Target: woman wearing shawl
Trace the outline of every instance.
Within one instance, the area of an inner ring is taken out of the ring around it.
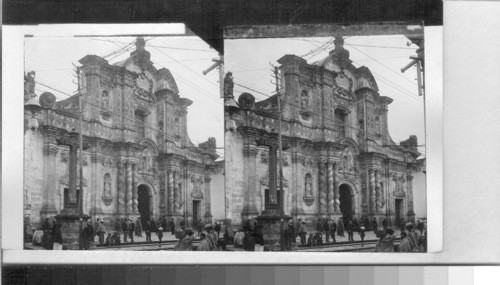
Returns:
[[[194,233],[191,229],[187,229],[185,230],[186,236],[181,239],[179,239],[175,246],[174,250],[177,251],[192,251],[193,249]]]
[[[388,229],[382,231],[380,238],[376,246],[375,247],[375,252],[394,252],[394,242],[395,238],[394,231],[392,228],[386,228]]]

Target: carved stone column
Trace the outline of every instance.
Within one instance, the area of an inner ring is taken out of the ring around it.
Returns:
[[[159,181],[160,187],[160,199],[159,204],[160,212],[160,216],[162,216],[166,214],[166,200],[167,196],[166,191],[167,186],[166,184],[168,180],[168,173],[167,171],[163,171],[159,177],[160,183]]]
[[[132,166],[130,162],[127,162],[126,165],[126,213],[129,214],[133,214],[132,203],[132,198],[133,200],[132,193]]]
[[[340,203],[339,184],[338,165],[337,161],[333,166],[334,189],[333,188],[334,200],[334,209],[335,213],[339,213],[340,211]]]
[[[334,162],[330,160],[327,164],[327,178],[328,184],[327,182],[328,188],[327,202],[328,208],[328,213],[332,215],[335,211],[334,203]]]
[[[319,161],[319,213],[322,214],[326,214],[327,205],[326,204],[326,181],[327,183],[326,176],[326,167],[325,162],[321,161],[320,163]]]
[[[173,186],[173,193],[174,203],[173,212],[177,214],[178,214],[179,210],[180,210],[179,203],[181,199],[181,195],[179,187],[179,171],[177,170],[173,172],[173,181],[174,185]]]
[[[210,175],[211,174],[206,174],[205,177],[205,198],[204,196],[205,204],[205,220],[210,223],[211,223],[212,216],[211,209],[211,185],[210,183],[212,179]]]
[[[52,143],[46,142],[43,149],[45,162],[44,165],[44,173],[46,170],[46,179],[44,187],[44,199],[41,212],[46,216],[54,215],[57,214],[57,210],[55,206],[56,177],[56,157],[58,150],[58,146]]]
[[[120,161],[117,164],[118,169],[117,186],[118,199],[117,200],[118,204],[117,211],[118,209],[118,214],[125,214],[125,178],[124,167],[124,163]]]
[[[369,170],[369,179],[370,197],[370,210],[373,215],[376,211],[376,203],[375,184],[375,179],[374,170]]]
[[[174,214],[174,198],[173,191],[174,193],[173,187],[174,189],[174,183],[173,172],[174,171],[170,170],[168,172],[168,178],[167,197],[167,211],[169,215],[170,215]]]
[[[137,180],[138,182],[137,173],[137,164],[133,162],[131,172],[132,170],[132,209],[134,214],[139,214],[138,207],[138,197]]]

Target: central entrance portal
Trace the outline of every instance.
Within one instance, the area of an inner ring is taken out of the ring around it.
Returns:
[[[138,190],[138,210],[140,214],[142,224],[145,225],[147,220],[149,220],[151,215],[150,210],[150,201],[149,188],[145,185],[139,185]]]
[[[395,225],[400,226],[401,226],[402,211],[404,210],[402,209],[403,203],[403,199],[400,199],[396,198],[395,201]]]
[[[192,210],[193,216],[193,226],[197,226],[198,225],[198,221],[200,218],[200,209],[201,205],[200,200],[193,200],[193,212]]]
[[[339,198],[340,202],[340,210],[343,216],[343,219],[345,223],[353,219],[353,208],[352,201],[351,190],[350,186],[346,184],[342,184],[339,188],[339,192],[340,196]]]

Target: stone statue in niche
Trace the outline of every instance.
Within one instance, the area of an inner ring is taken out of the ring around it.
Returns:
[[[105,205],[109,206],[112,202],[113,200],[113,196],[111,192],[111,175],[108,173],[107,172],[104,176],[104,180],[103,185],[104,189],[103,194],[103,200],[105,204]]]
[[[109,93],[107,91],[103,91],[102,96],[102,106],[105,108],[109,108]]]
[[[303,109],[307,109],[309,106],[309,99],[308,92],[304,90],[303,92],[302,90],[301,97],[301,106]]]
[[[304,195],[303,199],[307,206],[311,206],[314,202],[314,199],[312,187],[312,175],[309,173],[308,172],[305,176],[304,183]]]
[[[393,195],[397,197],[405,197],[404,184],[405,180],[404,175],[397,176],[399,175],[395,174],[393,176],[393,181],[395,181],[396,187],[395,185],[395,190],[393,191]]]
[[[34,92],[35,90],[35,71],[29,71],[24,77],[24,100],[25,102],[32,98],[32,97],[36,96]]]

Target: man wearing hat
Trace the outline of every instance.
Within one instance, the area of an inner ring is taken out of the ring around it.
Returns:
[[[82,236],[85,250],[89,250],[90,248],[90,242],[92,238],[93,240],[94,235],[94,231],[91,220],[88,223],[87,221],[87,226],[83,229]]]
[[[209,248],[210,251],[215,250],[217,247],[217,242],[218,238],[217,237],[217,233],[213,230],[213,226],[211,224],[207,224],[205,225],[205,229],[207,232],[207,237],[206,237]]]
[[[105,228],[104,221],[102,220],[100,220],[97,228],[96,233],[99,237],[99,244],[102,245],[103,245],[105,241],[105,237],[104,236],[106,231]]]
[[[408,232],[407,234],[410,245],[411,251],[412,251],[416,250],[419,245],[419,241],[420,237],[419,233],[416,231],[415,232],[414,224],[411,222],[409,222],[405,224],[405,227]]]

